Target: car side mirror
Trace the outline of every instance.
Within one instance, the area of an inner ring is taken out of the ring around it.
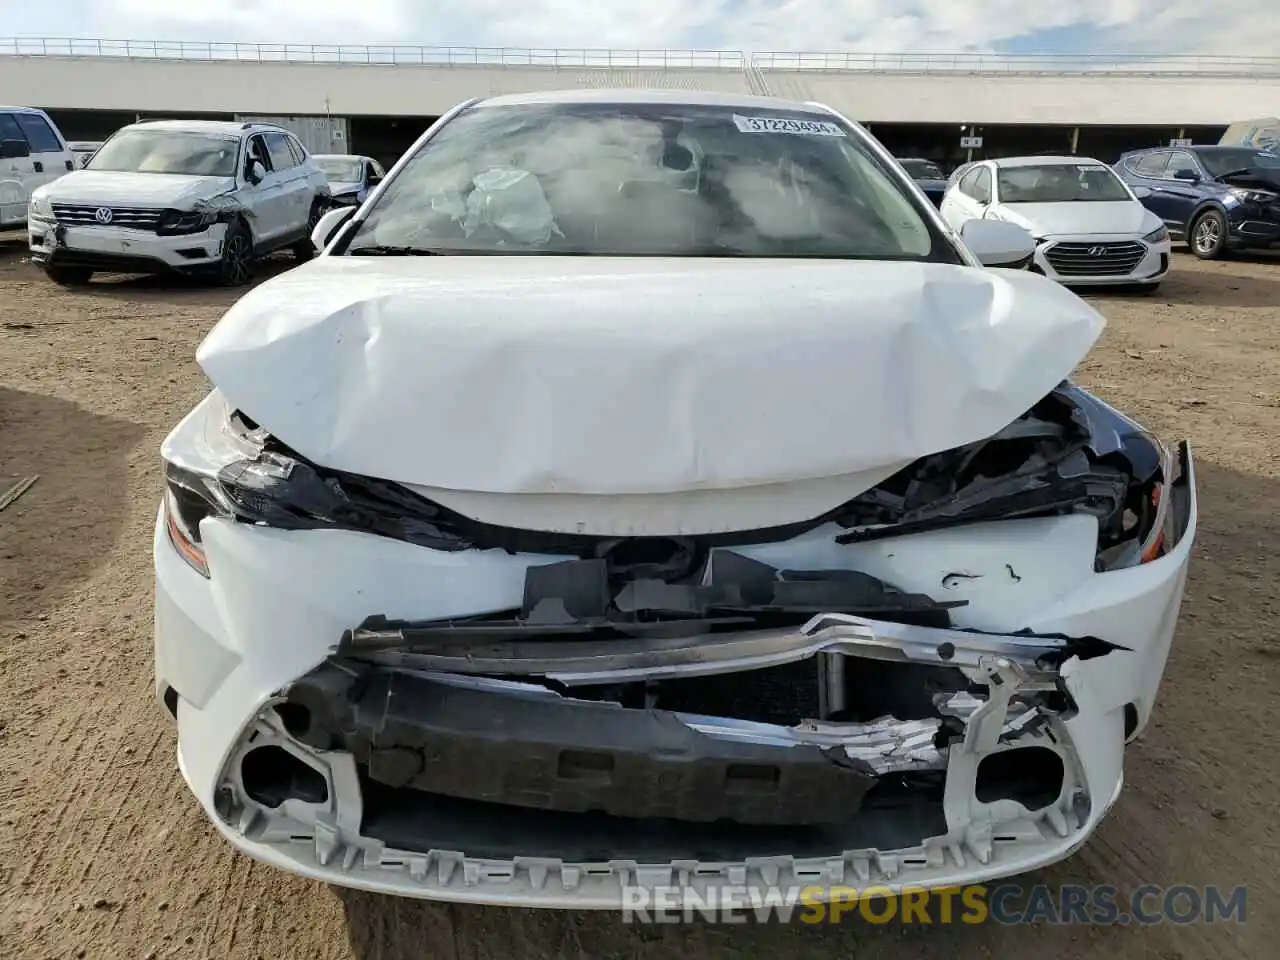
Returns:
[[[1198,182],[1201,178],[1195,171],[1183,169],[1176,171],[1173,175],[1174,180],[1189,182]]]
[[[1027,230],[1014,224],[994,220],[970,219],[961,227],[960,234],[962,241],[985,267],[1020,269],[1028,267],[1035,252],[1035,241]]]
[[[1152,195],[1152,191],[1148,188],[1144,186],[1136,186],[1132,188],[1133,190],[1134,196],[1140,200],[1148,198]]]
[[[323,251],[339,230],[356,213],[356,208],[351,206],[345,206],[329,210],[321,216],[311,234],[311,242],[317,251]]]
[[[14,140],[6,140],[0,141],[0,159],[20,159],[30,157],[30,149],[26,140]]]
[[[262,162],[258,160],[252,160],[249,165],[246,172],[246,178],[248,182],[254,185],[258,185],[266,179],[267,171]]]

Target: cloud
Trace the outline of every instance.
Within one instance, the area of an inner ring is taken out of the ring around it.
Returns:
[[[1273,55],[1280,50],[1280,23],[1274,0],[1089,0],[676,0],[469,0],[460,4],[423,3],[418,0],[223,0],[221,4],[175,3],[171,0],[65,0],[55,4],[4,4],[0,11],[0,35],[313,43],[389,43],[433,45],[626,48],[709,48],[755,50],[848,50],[883,52],[994,50],[1067,53],[1138,52]]]

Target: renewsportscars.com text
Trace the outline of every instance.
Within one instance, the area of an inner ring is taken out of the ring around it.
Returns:
[[[1127,892],[1111,886],[1001,884],[932,889],[906,887],[898,894],[885,887],[822,886],[818,885],[764,888],[732,885],[701,887],[626,887],[623,891],[623,920],[629,923],[680,923],[694,920],[727,923],[768,922],[905,924],[967,924],[1134,925],[1246,922],[1246,888],[1144,885]]]

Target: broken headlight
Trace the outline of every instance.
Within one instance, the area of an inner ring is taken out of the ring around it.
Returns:
[[[205,230],[219,219],[220,214],[215,210],[180,211],[175,209],[166,209],[161,213],[157,226],[157,233],[162,236],[174,236],[198,233]]]

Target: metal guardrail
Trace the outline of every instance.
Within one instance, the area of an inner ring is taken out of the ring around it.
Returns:
[[[157,60],[230,61],[240,62],[381,65],[596,67],[705,68],[743,69],[746,61],[741,51],[695,50],[638,50],[428,46],[391,44],[379,45],[344,45],[49,38],[0,38],[0,56],[57,57],[90,57]]]
[[[1039,54],[947,53],[905,54],[808,52],[758,52],[750,56],[755,65],[763,69],[793,71],[818,71],[825,70],[914,73],[1050,74],[1209,75],[1280,76],[1280,57],[1122,54]]]
[[[396,44],[346,45],[56,38],[0,38],[0,56],[121,58],[126,59],[380,65],[493,66],[713,69],[800,71],[852,71],[901,73],[1204,75],[1280,76],[1280,57],[1252,56],[944,53],[762,52],[748,55],[740,51],[710,50],[639,50],[429,46]]]

